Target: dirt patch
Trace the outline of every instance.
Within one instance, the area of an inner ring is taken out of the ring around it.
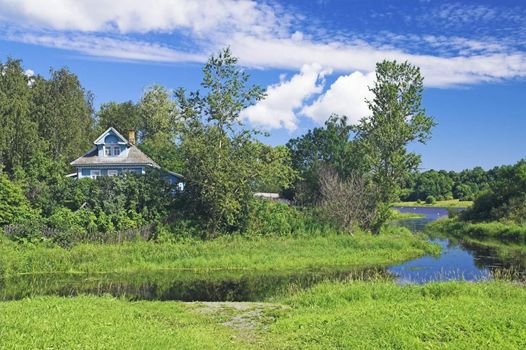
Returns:
[[[261,336],[268,328],[270,324],[274,322],[277,317],[288,309],[288,307],[280,304],[256,302],[195,302],[193,307],[196,312],[210,315],[217,319],[223,325],[236,330],[237,335],[241,338],[250,342],[261,342]]]

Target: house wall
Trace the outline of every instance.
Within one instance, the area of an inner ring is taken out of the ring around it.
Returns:
[[[108,166],[86,167],[82,167],[77,169],[77,174],[78,178],[91,178],[91,170],[101,170],[101,176],[108,176],[108,170],[117,170],[119,176],[124,172],[128,172],[139,173],[144,174],[145,172],[144,167],[131,165],[129,166]]]

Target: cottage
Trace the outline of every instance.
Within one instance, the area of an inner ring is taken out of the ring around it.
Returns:
[[[128,141],[115,129],[111,126],[94,141],[95,147],[82,156],[70,163],[73,166],[77,169],[76,178],[90,178],[95,179],[100,176],[117,176],[126,173],[135,173],[144,174],[148,166],[149,167],[161,169],[159,165],[135,146],[135,130],[129,130]],[[170,171],[162,170],[165,172],[171,183],[181,183],[182,176]]]

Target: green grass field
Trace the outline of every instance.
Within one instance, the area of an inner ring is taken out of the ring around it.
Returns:
[[[393,204],[394,206],[407,207],[433,207],[456,208],[467,208],[473,205],[473,201],[461,201],[457,199],[451,200],[437,201],[432,204],[427,204],[424,202],[419,203],[415,201],[399,202]]]
[[[353,282],[344,283],[323,283],[311,289],[294,293],[273,303],[196,303],[129,301],[107,297],[82,296],[73,298],[43,297],[0,303],[0,349],[264,349],[526,349],[526,287],[503,282],[470,283],[464,282],[433,283],[425,285],[397,285],[391,282]]]
[[[208,241],[190,240],[175,243],[129,242],[121,244],[80,244],[68,249],[64,248],[30,244],[20,244],[0,238],[0,276],[15,276],[19,274],[50,273],[99,273],[165,270],[169,269],[178,270],[208,271],[213,270],[283,271],[315,269],[330,267],[367,267],[384,266],[402,262],[429,253],[437,252],[438,247],[427,243],[423,237],[413,235],[405,228],[390,228],[380,235],[374,236],[369,234],[316,236],[312,237],[270,237],[246,238],[237,236],[223,237]]]

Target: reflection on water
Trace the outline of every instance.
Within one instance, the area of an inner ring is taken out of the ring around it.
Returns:
[[[473,281],[489,279],[497,271],[513,271],[513,277],[522,278],[526,270],[526,262],[521,249],[500,243],[490,245],[486,242],[454,238],[454,233],[449,233],[447,238],[431,238],[430,241],[440,245],[442,249],[441,255],[437,257],[427,256],[404,263],[400,265],[390,267],[388,271],[398,276],[399,283],[423,283],[431,281],[462,280]],[[420,208],[395,208],[404,213],[413,213],[426,215],[422,218],[401,220],[397,223],[408,228],[415,232],[423,231],[424,227],[430,222],[448,215],[448,210],[443,208],[418,207]]]
[[[9,300],[38,295],[50,295],[71,296],[87,293],[97,295],[109,294],[115,296],[121,296],[131,300],[169,300],[192,301],[261,301],[284,292],[304,289],[322,281],[337,281],[357,279],[365,280],[370,279],[385,278],[389,276],[385,269],[377,268],[370,268],[358,270],[346,271],[334,269],[288,273],[282,272],[259,273],[255,272],[231,271],[194,272],[190,271],[171,271],[90,275],[78,274],[35,274],[19,276],[15,278],[0,280],[0,300]]]

